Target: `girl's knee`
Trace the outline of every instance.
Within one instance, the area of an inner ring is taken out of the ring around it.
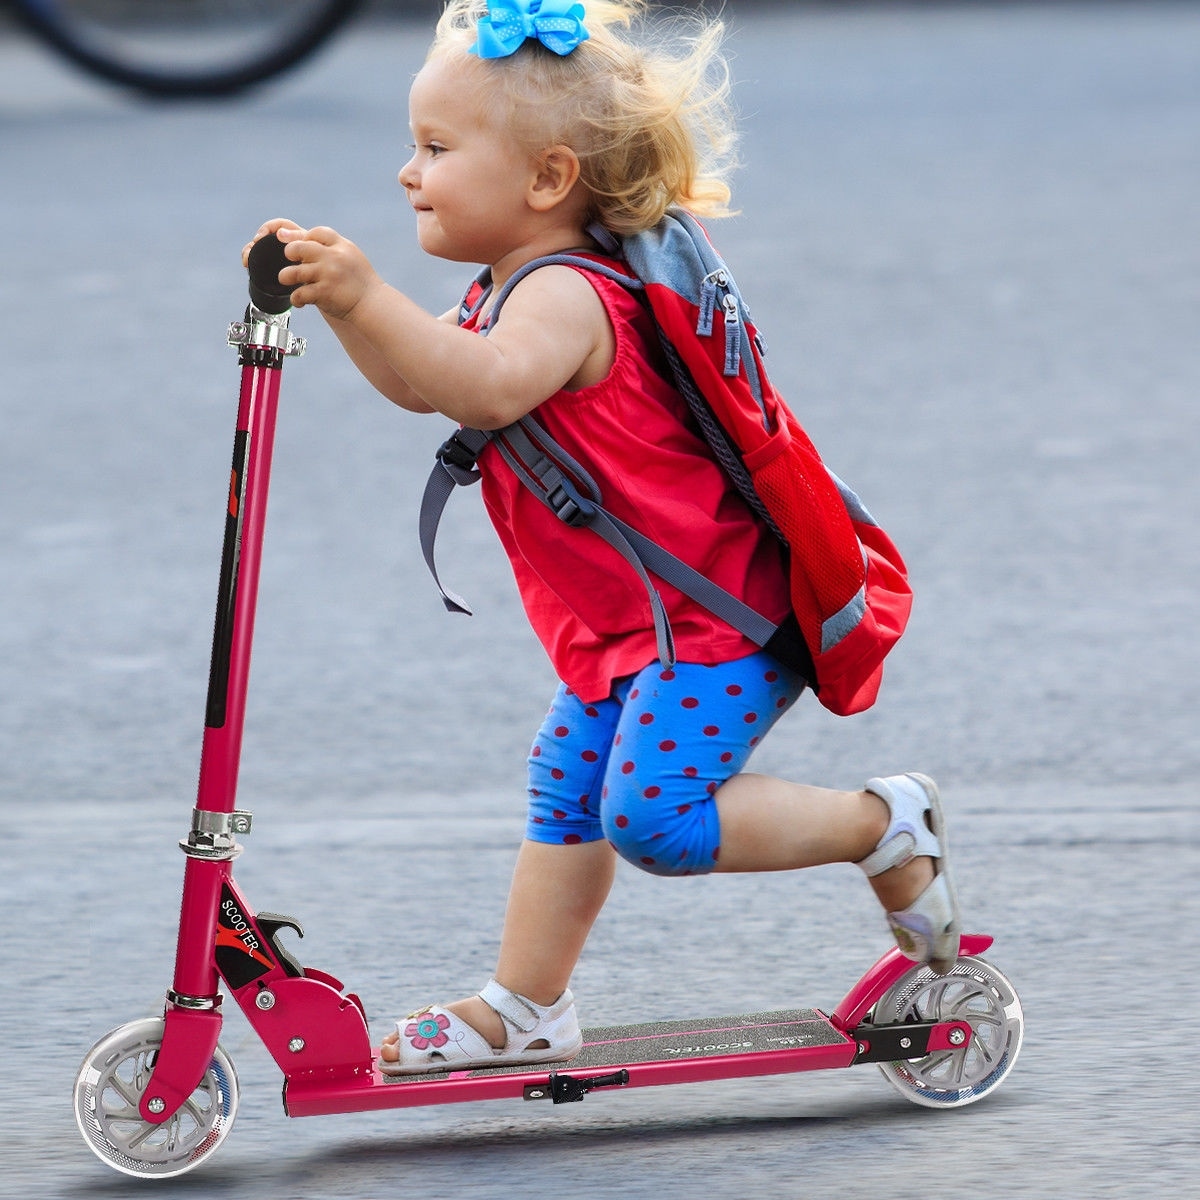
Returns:
[[[601,814],[604,835],[622,858],[648,873],[664,876],[676,876],[708,873],[715,868],[719,853],[716,805],[709,800],[692,803],[681,803],[670,807],[656,806],[639,799],[628,806],[606,804]]]

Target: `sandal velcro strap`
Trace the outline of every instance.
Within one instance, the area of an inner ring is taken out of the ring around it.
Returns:
[[[531,1032],[543,1018],[545,1009],[504,987],[493,978],[478,993],[479,997],[505,1020],[524,1033]]]
[[[873,852],[857,864],[869,878],[906,864],[918,856],[942,857],[942,823],[936,797],[936,785],[925,777],[910,774],[884,779],[875,778],[868,781],[864,789],[884,800],[890,811],[890,824]]]
[[[906,832],[893,833],[889,836],[869,855],[857,863],[867,876],[872,878],[894,868],[906,865],[915,857],[915,838]]]

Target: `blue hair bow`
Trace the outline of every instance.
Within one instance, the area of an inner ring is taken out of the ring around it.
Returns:
[[[575,0],[489,0],[488,14],[480,19],[477,26],[477,41],[469,50],[479,57],[491,59],[506,57],[514,53],[527,39],[534,38],[551,51],[561,56],[567,55],[590,36],[583,23],[585,12],[583,5]]]

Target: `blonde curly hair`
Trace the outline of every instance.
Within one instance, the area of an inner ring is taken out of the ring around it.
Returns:
[[[736,135],[728,67],[720,51],[724,25],[695,11],[667,21],[646,22],[647,0],[583,0],[588,39],[562,57],[529,39],[508,58],[481,59],[469,53],[480,17],[487,14],[487,0],[448,0],[427,59],[461,58],[485,73],[496,104],[488,113],[534,154],[558,144],[569,146],[580,158],[581,180],[592,198],[593,216],[615,234],[630,234],[653,227],[671,205],[679,205],[704,218],[730,215],[730,189],[726,180],[733,167]]]

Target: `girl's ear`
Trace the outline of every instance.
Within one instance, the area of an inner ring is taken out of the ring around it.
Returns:
[[[535,174],[528,191],[528,202],[538,212],[548,212],[566,199],[571,192],[580,175],[580,165],[576,153],[565,145],[555,145],[542,152],[535,161]]]

